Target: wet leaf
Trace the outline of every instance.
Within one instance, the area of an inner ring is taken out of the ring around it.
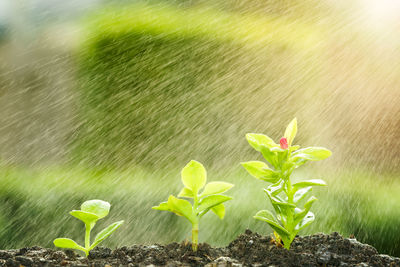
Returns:
[[[294,221],[294,225],[297,225],[308,213],[311,208],[312,204],[318,199],[313,196],[311,196],[307,201],[304,206],[304,209],[295,209]]]
[[[278,194],[283,191],[284,182],[283,180],[279,180],[278,182],[269,186],[268,186],[266,190],[273,196],[277,195]]]
[[[241,163],[244,168],[254,177],[261,180],[268,182],[275,183],[279,178],[279,174],[271,169],[270,169],[266,163],[259,161],[250,161],[246,162]]]
[[[246,133],[246,138],[249,144],[256,150],[260,152],[261,152],[261,145],[263,145],[269,148],[270,148],[278,146],[271,138],[263,134],[249,133],[247,135]]]
[[[96,222],[96,221],[101,218],[95,214],[92,213],[79,210],[74,210],[70,212],[70,216],[71,215],[80,220],[86,224],[91,224]]]
[[[53,241],[53,242],[56,247],[63,248],[76,249],[80,250],[85,251],[85,248],[84,248],[76,243],[74,240],[67,238],[58,238]]]
[[[284,136],[287,140],[289,146],[291,146],[292,143],[296,135],[297,131],[297,120],[295,117],[289,124],[286,129],[285,132]]]
[[[192,205],[186,200],[180,199],[175,197],[171,195],[168,199],[168,205],[171,211],[180,216],[182,216],[188,219],[192,223],[196,221],[196,216],[193,212]]]
[[[225,206],[222,204],[218,204],[220,205],[217,205],[211,208],[211,211],[215,213],[221,220],[224,218],[225,214]]]
[[[158,205],[160,206],[155,206],[151,208],[155,210],[171,211],[170,206],[169,208],[168,202],[163,202]]]
[[[198,211],[200,213],[208,210],[215,206],[232,199],[233,198],[228,196],[222,195],[211,195],[202,199],[199,204]]]
[[[290,234],[284,227],[280,225],[280,223],[276,220],[274,216],[270,211],[266,210],[262,210],[258,212],[257,213],[254,217],[255,219],[267,222],[274,231],[278,233],[281,237],[289,238]]]
[[[295,230],[299,231],[303,229],[312,223],[315,219],[315,217],[314,215],[310,210],[305,217],[296,225]]]
[[[182,189],[178,195],[178,197],[193,198],[194,196],[193,191],[190,189],[185,187],[185,188]]]
[[[310,185],[309,187],[305,187],[298,190],[296,192],[294,195],[293,199],[294,203],[297,203],[304,199],[311,190],[312,192],[312,188]]]
[[[95,247],[105,239],[109,236],[117,229],[122,225],[124,221],[123,220],[114,223],[110,225],[97,234],[94,241],[89,250],[93,249]]]
[[[88,200],[90,201],[86,201],[81,205],[81,209],[82,211],[92,213],[96,215],[100,218],[103,218],[107,216],[109,212],[110,208],[110,203],[100,200]]]
[[[295,161],[298,159],[303,159],[307,160],[314,161],[322,160],[327,158],[332,155],[331,151],[325,148],[321,147],[307,147],[309,148],[300,149],[296,151],[292,154],[292,160]]]
[[[227,191],[233,187],[235,185],[225,182],[211,182],[207,184],[206,185],[201,195],[201,197],[203,197],[209,195],[219,194]]]
[[[203,188],[206,182],[206,178],[207,176],[206,171],[203,165],[195,160],[191,160],[182,170],[181,174],[181,178],[184,185],[189,189],[196,195],[201,188]]]
[[[299,182],[293,184],[293,186],[296,190],[302,188],[310,186],[327,186],[326,182],[320,179],[310,179],[312,180],[307,180]]]

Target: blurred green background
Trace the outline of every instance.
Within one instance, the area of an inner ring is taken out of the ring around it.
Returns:
[[[375,246],[380,252],[400,256],[399,152],[400,146],[400,56],[398,35],[400,7],[395,1],[286,1],[112,1],[73,1],[66,5],[40,1],[35,5],[28,1],[17,4],[10,0],[0,5],[0,116],[0,248],[12,248],[36,245],[51,247],[53,238],[64,236],[78,238],[84,227],[67,213],[85,200],[99,198],[112,202],[112,213],[102,224],[124,218],[127,223],[103,244],[111,246],[119,246],[137,243],[165,243],[189,238],[189,224],[172,214],[154,211],[150,208],[180,190],[179,171],[191,158],[202,162],[208,170],[210,180],[224,180],[234,183],[234,200],[227,204],[227,215],[223,222],[209,214],[200,225],[200,240],[215,245],[226,245],[247,228],[264,233],[270,233],[269,227],[251,218],[257,211],[270,206],[261,189],[267,185],[248,176],[238,162],[260,158],[246,143],[244,136],[248,131],[265,133],[277,140],[282,136],[286,125],[295,116],[299,122],[297,143],[303,146],[323,146],[333,150],[333,156],[324,162],[306,165],[299,170],[298,179],[325,178],[330,187],[314,190],[320,201],[315,206],[316,222],[301,234],[337,231],[346,236],[353,234],[361,241]]]

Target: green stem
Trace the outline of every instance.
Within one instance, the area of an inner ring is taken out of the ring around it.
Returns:
[[[192,249],[194,252],[197,251],[198,245],[198,237],[199,227],[198,222],[199,216],[197,211],[198,205],[198,197],[196,193],[193,199],[194,201],[193,206],[193,210],[194,210],[197,217],[196,220],[196,222],[192,223]]]
[[[193,225],[192,223],[192,248],[194,252],[197,251],[198,245],[198,231],[199,233],[198,223],[194,223]]]
[[[90,224],[85,224],[86,228],[85,239],[85,243],[86,255],[87,257],[89,252],[90,246],[90,236],[91,228],[92,228]]]

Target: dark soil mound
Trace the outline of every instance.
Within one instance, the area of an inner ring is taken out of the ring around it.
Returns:
[[[200,244],[197,253],[192,252],[190,244],[184,244],[173,243],[166,245],[137,245],[119,248],[113,251],[108,248],[99,247],[91,251],[88,260],[72,251],[59,251],[37,247],[9,250],[0,250],[0,266],[75,266],[145,266],[149,265],[162,266],[245,266],[348,266],[400,266],[400,259],[380,254],[371,246],[360,243],[354,239],[344,238],[337,233],[329,235],[321,234],[295,238],[290,251],[276,245],[270,237],[257,234],[248,230],[224,248],[213,248],[207,244]]]

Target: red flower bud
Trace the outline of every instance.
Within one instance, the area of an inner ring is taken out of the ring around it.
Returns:
[[[288,147],[288,143],[286,138],[284,137],[283,136],[280,140],[280,147],[283,149],[287,149]]]

